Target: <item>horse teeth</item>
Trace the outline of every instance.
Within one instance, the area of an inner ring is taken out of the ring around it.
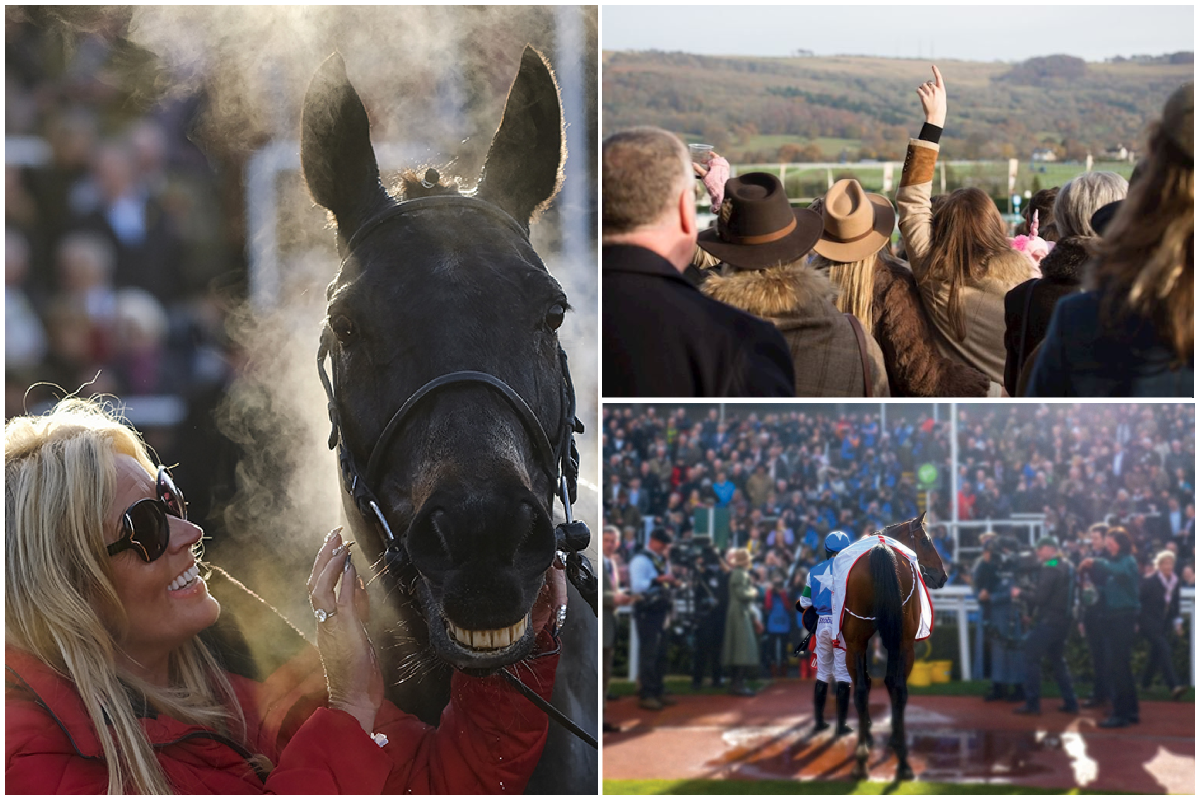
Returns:
[[[469,630],[462,628],[447,620],[447,628],[451,635],[459,644],[475,649],[501,649],[509,646],[524,634],[528,626],[528,616],[511,626],[499,629],[481,631]]]

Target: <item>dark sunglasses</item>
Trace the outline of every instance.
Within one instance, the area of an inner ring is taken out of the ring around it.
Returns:
[[[128,549],[135,549],[141,559],[148,563],[160,558],[169,546],[170,534],[168,515],[187,520],[186,502],[164,467],[159,467],[156,483],[156,498],[139,500],[126,509],[122,517],[123,535],[119,540],[108,546],[107,551],[110,557]]]

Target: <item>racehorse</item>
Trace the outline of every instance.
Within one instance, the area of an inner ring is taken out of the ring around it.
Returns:
[[[891,745],[898,758],[896,780],[912,780],[913,773],[908,761],[904,725],[904,714],[908,696],[907,679],[914,665],[914,643],[920,623],[921,612],[916,571],[910,568],[910,561],[887,544],[877,543],[866,558],[859,557],[848,572],[841,630],[859,723],[853,778],[860,780],[867,777],[866,765],[873,742],[868,704],[871,680],[868,670],[867,644],[877,629],[887,653],[886,685],[892,703],[892,726]],[[942,588],[947,578],[945,568],[925,528],[923,512],[920,517],[886,527],[878,533],[895,539],[915,552],[925,584],[933,589]]]
[[[327,313],[317,360],[333,427],[329,447],[338,447],[344,507],[357,544],[379,571],[390,614],[372,626],[374,640],[388,636],[380,655],[393,703],[435,725],[449,697],[451,668],[482,675],[507,668],[513,677],[535,644],[529,614],[557,551],[580,550],[588,540],[565,543],[551,516],[557,496],[570,514],[578,467],[574,389],[556,332],[569,308],[567,297],[529,243],[529,224],[559,190],[565,156],[562,115],[557,84],[543,56],[527,46],[474,194],[463,194],[434,171],[405,173],[398,199],[382,188],[365,110],[336,53],[318,69],[307,91],[302,112],[301,158],[304,178],[315,201],[333,214],[342,266],[327,290]],[[569,607],[552,703],[594,736],[596,720],[596,600],[568,587]],[[593,793],[597,782],[597,752],[552,724],[545,750],[527,792]]]

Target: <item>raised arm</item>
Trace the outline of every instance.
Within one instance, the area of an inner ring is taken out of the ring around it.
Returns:
[[[924,112],[925,122],[918,137],[910,140],[897,193],[897,206],[899,214],[899,227],[904,238],[910,264],[919,282],[927,269],[926,259],[931,241],[931,202],[932,186],[941,133],[945,123],[947,102],[944,82],[938,67],[932,66],[934,79],[921,84],[916,90]]]

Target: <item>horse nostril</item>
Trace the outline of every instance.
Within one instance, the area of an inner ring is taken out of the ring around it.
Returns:
[[[452,560],[452,555],[450,543],[452,520],[443,508],[435,507],[420,514],[414,521],[408,533],[407,549],[412,562],[420,567],[423,572],[448,568]]]

